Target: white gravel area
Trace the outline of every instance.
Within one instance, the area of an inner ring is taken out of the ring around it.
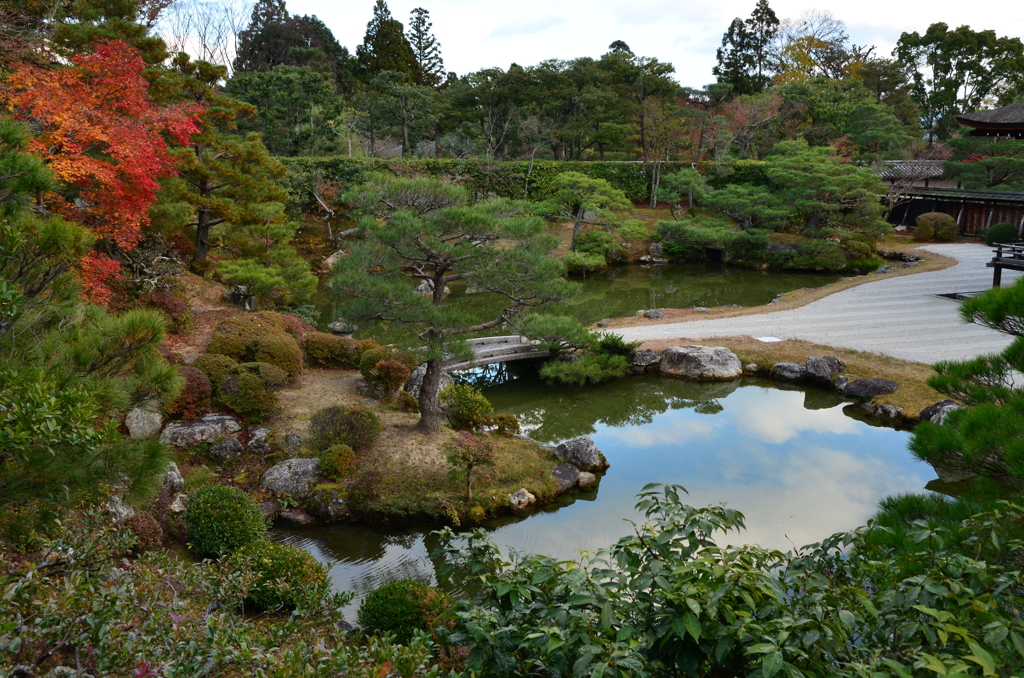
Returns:
[[[992,248],[981,244],[928,245],[922,249],[958,260],[958,264],[948,269],[878,280],[841,291],[796,309],[730,318],[702,320],[616,329],[628,341],[679,339],[698,340],[713,337],[744,336],[799,340],[891,356],[899,359],[930,364],[941,360],[962,359],[1001,351],[1012,341],[1012,337],[977,325],[962,323],[959,314],[959,302],[935,295],[958,292],[978,292],[991,288],[992,270],[984,265],[992,256]],[[1022,273],[1003,270],[1002,286],[1012,284]]]

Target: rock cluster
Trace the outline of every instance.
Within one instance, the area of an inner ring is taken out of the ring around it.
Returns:
[[[315,481],[320,471],[320,463],[318,459],[307,459],[297,458],[283,461],[271,467],[261,476],[260,486],[277,495],[289,495],[297,499],[304,497],[309,491],[311,483]]]
[[[160,442],[174,447],[185,448],[191,448],[203,443],[213,443],[220,439],[240,431],[241,427],[233,417],[225,415],[209,414],[201,418],[190,422],[176,422],[169,425],[164,429],[160,437]]]
[[[588,436],[579,436],[559,444],[555,449],[555,455],[564,462],[571,464],[583,471],[605,471],[610,465],[604,456],[596,447],[592,439]]]
[[[742,366],[736,354],[724,347],[691,346],[687,346],[667,348],[663,353],[659,368],[661,373],[701,381],[724,381],[739,378],[742,374]]]

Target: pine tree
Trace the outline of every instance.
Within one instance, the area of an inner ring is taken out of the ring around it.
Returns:
[[[436,87],[444,81],[446,74],[440,48],[440,44],[431,32],[432,24],[428,10],[421,8],[412,9],[407,38],[413,50],[414,55],[419,67],[420,75],[418,84]]]
[[[292,37],[293,29],[292,22],[283,0],[260,0],[253,8],[249,24],[240,34],[236,57],[232,66],[238,72],[268,70],[278,65],[287,63],[289,52],[294,41]]]
[[[751,50],[751,36],[745,23],[741,18],[735,18],[723,36],[721,47],[717,50],[716,55],[718,62],[712,71],[719,83],[730,83],[733,87],[733,91],[737,94],[748,94],[753,93],[754,84],[751,80],[750,73],[754,65]]]
[[[356,53],[362,75],[368,81],[383,71],[392,71],[404,74],[415,81],[419,79],[419,65],[412,47],[406,38],[402,23],[393,18],[384,0],[376,0],[373,12],[373,17],[368,24],[363,43],[357,47]]]
[[[780,22],[766,0],[759,0],[751,15],[745,22],[749,37],[749,43],[753,61],[753,69],[751,75],[756,91],[762,91],[770,85],[771,81],[769,74],[772,70],[771,45],[778,33]]]

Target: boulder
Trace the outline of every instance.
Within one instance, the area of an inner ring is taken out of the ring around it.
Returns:
[[[846,364],[841,360],[832,356],[813,356],[806,359],[805,364],[808,377],[821,382],[832,383],[835,377],[847,369]]]
[[[246,311],[251,311],[255,310],[255,296],[252,294],[247,286],[236,286],[224,295],[224,300]]]
[[[309,490],[310,484],[316,480],[320,471],[320,463],[318,459],[308,459],[296,458],[281,462],[271,467],[261,476],[260,486],[278,495],[288,494],[295,498],[300,498],[305,496]]]
[[[791,381],[801,381],[805,379],[807,375],[807,370],[805,366],[795,363],[782,362],[774,365],[771,373],[773,378]]]
[[[557,487],[557,492],[561,493],[569,490],[576,486],[580,473],[576,466],[566,463],[555,465],[551,472],[551,477],[555,479]]]
[[[706,307],[701,307],[697,306],[699,307],[693,307],[692,306],[691,311],[695,313],[710,313],[710,309]]]
[[[425,363],[417,367],[410,375],[406,383],[404,390],[411,394],[413,397],[418,399],[420,389],[426,370],[426,364]],[[440,384],[440,390],[446,386],[454,383],[453,379],[446,373],[442,373]]]
[[[324,259],[323,265],[328,270],[332,270],[335,264],[348,254],[345,250],[337,250],[329,256]]]
[[[521,511],[536,503],[536,497],[525,488],[520,488],[519,490],[509,495],[510,505],[514,511]]]
[[[211,414],[190,422],[176,422],[166,427],[161,434],[160,442],[174,447],[185,448],[190,448],[203,443],[213,443],[219,439],[240,431],[241,427],[232,416]]]
[[[273,449],[273,443],[271,439],[271,430],[267,428],[257,428],[250,432],[247,440],[249,452],[260,455],[269,454]]]
[[[170,462],[163,476],[162,482],[162,486],[167,489],[170,494],[176,494],[181,492],[184,488],[184,480],[175,462]]]
[[[303,526],[310,525],[316,522],[315,518],[298,508],[289,508],[280,511],[277,515],[277,520],[299,526]]]
[[[320,485],[313,488],[303,502],[305,509],[320,522],[335,522],[352,517],[347,504],[348,489],[345,485]]]
[[[240,441],[233,437],[226,437],[219,440],[209,449],[208,454],[211,460],[217,463],[226,463],[240,458],[244,450]]]
[[[359,330],[359,326],[348,322],[344,319],[339,319],[327,325],[327,329],[334,334],[345,336],[350,336]]]
[[[881,420],[892,423],[899,423],[905,418],[905,414],[903,408],[887,403],[879,406],[874,414]]]
[[[834,388],[840,392],[844,392],[846,387],[849,383],[849,379],[846,375],[841,375],[836,377],[833,383]]]
[[[555,449],[555,455],[564,462],[571,464],[584,471],[605,470],[610,466],[605,457],[596,447],[590,436],[579,436],[559,444]]]
[[[130,437],[134,439],[146,439],[151,438],[159,433],[164,422],[164,418],[162,414],[154,408],[144,407],[138,407],[131,410],[127,415],[125,419],[125,425],[129,432]]]
[[[112,494],[108,499],[107,508],[115,523],[120,523],[134,515],[135,511],[131,506],[120,497]]]
[[[758,374],[758,365],[754,363],[750,363],[743,366],[743,374]]]
[[[643,317],[649,319],[663,319],[667,317],[661,310],[657,309],[651,309],[643,311]]]
[[[173,513],[184,513],[187,508],[187,504],[188,496],[182,493],[178,493],[174,498],[174,499],[168,507],[168,510]]]
[[[281,505],[277,500],[272,498],[272,499],[261,502],[259,506],[260,511],[264,518],[275,518],[281,510]]]
[[[632,364],[635,367],[640,367],[644,368],[660,364],[662,357],[661,351],[651,349],[637,350],[633,355]]]
[[[888,274],[892,272],[893,268],[887,265],[883,265],[875,269],[874,273],[882,275],[883,274]]]
[[[923,409],[919,416],[919,421],[923,422],[927,421],[939,425],[943,424],[950,411],[962,408],[959,404],[950,399],[945,399]]]
[[[884,395],[888,395],[894,393],[900,387],[898,383],[890,380],[878,378],[870,378],[866,379],[859,379],[848,383],[842,388],[842,392],[850,396],[867,398]]]
[[[434,292],[434,281],[427,279],[425,279],[416,287],[415,292],[424,296],[432,296]],[[446,285],[442,294],[446,297],[451,294],[450,288]]]
[[[691,346],[673,347],[665,350],[659,368],[662,373],[701,381],[724,381],[739,378],[742,374],[742,368],[739,358],[731,351],[723,347]]]
[[[648,256],[656,258],[660,258],[664,256],[664,251],[662,243],[652,243],[648,248]]]
[[[579,474],[578,481],[579,488],[583,488],[593,486],[597,481],[597,476],[593,473],[583,471]]]

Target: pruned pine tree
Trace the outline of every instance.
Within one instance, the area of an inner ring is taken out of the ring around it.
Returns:
[[[427,368],[419,394],[420,429],[438,431],[443,419],[437,396],[445,360],[470,356],[465,340],[472,333],[493,330],[524,312],[575,294],[576,286],[566,280],[562,263],[549,255],[557,245],[542,220],[534,216],[526,204],[498,198],[471,204],[468,193],[462,188],[427,178],[401,178],[388,175],[373,175],[368,183],[349,191],[343,199],[353,208],[362,236],[335,268],[334,289],[353,299],[342,312],[347,317],[410,324],[422,329],[419,335]],[[446,289],[457,281],[492,295],[495,303],[484,317],[471,315],[446,301]]]
[[[432,27],[429,11],[423,8],[412,9],[407,38],[419,67],[419,75],[418,84],[437,87],[445,81],[446,73],[439,43],[431,31]]]

